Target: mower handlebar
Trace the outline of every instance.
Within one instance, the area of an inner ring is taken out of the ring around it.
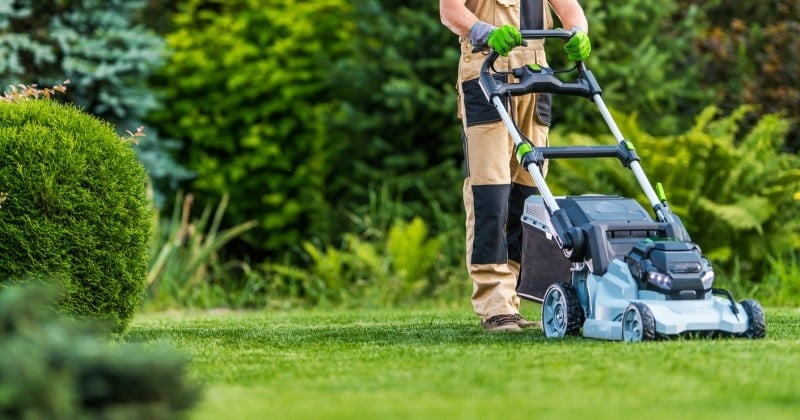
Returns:
[[[519,83],[510,83],[499,80],[492,76],[493,65],[500,56],[496,51],[491,50],[482,65],[479,78],[479,83],[485,95],[490,102],[494,96],[519,96],[532,93],[550,93],[567,95],[580,96],[590,99],[602,92],[598,83],[582,61],[576,62],[577,76],[574,82],[563,82],[557,77],[552,69],[546,68],[534,69],[528,66],[512,69],[511,74],[519,79]],[[521,34],[523,39],[541,39],[554,38],[568,41],[576,32],[559,29],[553,30],[522,30]],[[482,46],[472,50],[476,52],[485,50],[486,46]]]

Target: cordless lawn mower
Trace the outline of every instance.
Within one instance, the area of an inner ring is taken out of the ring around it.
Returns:
[[[496,107],[516,146],[517,158],[536,183],[539,193],[526,198],[522,219],[523,231],[521,267],[517,291],[522,298],[541,303],[543,331],[546,337],[581,336],[609,340],[642,341],[679,336],[728,336],[758,339],[765,337],[766,323],[762,308],[758,301],[747,299],[737,303],[729,291],[713,287],[715,273],[710,262],[691,239],[680,219],[671,212],[660,183],[654,189],[644,172],[632,143],[624,138],[603,101],[599,84],[583,62],[576,62],[575,67],[564,71],[528,66],[513,69],[510,74],[496,71],[493,67],[499,53],[490,51],[482,66],[479,83],[487,99]],[[504,105],[504,98],[535,93],[578,96],[594,101],[618,144],[609,146],[536,147],[524,138]],[[634,199],[611,195],[579,195],[554,197],[541,172],[546,159],[615,158],[632,171],[649,203],[655,218]],[[570,39],[572,32],[557,30],[522,30],[522,39]],[[556,73],[577,73],[573,81],[563,81]]]

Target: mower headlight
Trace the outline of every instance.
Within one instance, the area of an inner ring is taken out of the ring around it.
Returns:
[[[659,272],[651,271],[647,273],[647,278],[648,282],[662,289],[667,290],[671,290],[672,284],[672,279],[669,275]]]
[[[715,278],[715,274],[710,262],[707,258],[703,257],[702,259],[703,265],[705,270],[701,279],[703,286],[705,290],[711,289]]]
[[[711,289],[715,276],[713,269],[710,269],[704,273],[701,279],[703,286],[705,290]]]

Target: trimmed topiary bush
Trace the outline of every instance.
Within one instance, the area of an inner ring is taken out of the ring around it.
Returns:
[[[147,177],[129,142],[121,140],[110,125],[70,105],[63,105],[51,100],[22,99],[15,101],[0,101],[0,196],[4,197],[0,210],[0,286],[19,282],[31,276],[51,277],[65,292],[58,308],[74,315],[110,321],[116,331],[124,330],[139,304],[144,291],[148,260],[148,245],[152,213],[152,208],[147,191]]]

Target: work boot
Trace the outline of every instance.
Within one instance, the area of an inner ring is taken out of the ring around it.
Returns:
[[[525,318],[520,314],[514,314],[512,317],[517,325],[522,329],[527,328],[541,328],[542,323],[538,321],[530,321]]]
[[[481,322],[481,324],[485,331],[492,332],[508,331],[515,332],[523,331],[513,314],[504,314],[502,315],[495,315]]]

